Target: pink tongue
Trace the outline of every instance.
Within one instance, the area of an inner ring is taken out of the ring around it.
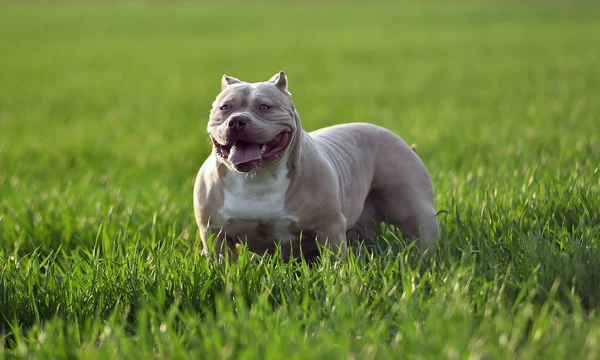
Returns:
[[[261,160],[261,152],[260,145],[246,142],[242,141],[238,141],[232,145],[228,158],[228,159],[232,164],[237,165],[255,160]]]

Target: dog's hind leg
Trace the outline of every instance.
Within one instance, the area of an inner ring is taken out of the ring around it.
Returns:
[[[393,197],[382,202],[382,208],[385,212],[384,218],[388,223],[399,227],[405,236],[418,240],[416,245],[423,250],[423,245],[432,250],[435,242],[438,238],[439,232],[438,222],[434,206],[428,202],[418,201],[399,201]]]
[[[373,194],[369,194],[364,203],[363,209],[356,223],[352,227],[348,229],[347,234],[348,239],[354,244],[360,243],[363,240],[376,238],[378,227],[378,223],[376,209],[377,205],[375,196]]]
[[[429,249],[433,249],[436,240],[437,240],[439,233],[438,222],[434,211],[429,211],[433,209],[423,208],[412,214],[397,222],[404,234],[411,238],[415,238],[421,240],[416,244],[421,250],[425,244]]]
[[[390,224],[399,227],[402,232],[406,237],[418,240],[417,245],[420,249],[424,250],[423,245],[430,249],[433,248],[439,234],[438,222],[434,204],[433,194],[429,186],[406,186],[406,183],[399,182],[389,184],[372,195],[374,203],[377,204],[377,218]]]

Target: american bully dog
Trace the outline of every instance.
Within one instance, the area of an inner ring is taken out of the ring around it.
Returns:
[[[347,251],[347,236],[374,237],[381,221],[399,227],[406,236],[416,239],[420,248],[432,248],[438,236],[438,228],[432,183],[426,168],[414,150],[393,132],[373,124],[353,123],[332,126],[311,132],[304,131],[288,90],[288,80],[283,70],[266,82],[248,83],[226,75],[222,77],[221,91],[213,102],[207,129],[212,143],[212,152],[200,169],[194,185],[194,210],[205,254],[221,260],[227,251],[232,259],[237,256],[237,245],[244,243],[251,252],[272,254],[278,245],[285,260],[304,255],[306,259],[315,259],[319,243],[345,256]]]

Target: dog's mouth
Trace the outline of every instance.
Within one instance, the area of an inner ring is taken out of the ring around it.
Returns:
[[[283,156],[284,153],[291,141],[291,133],[288,129],[276,135],[273,140],[263,144],[258,144],[242,140],[237,140],[230,144],[220,144],[211,134],[211,138],[217,155],[228,160],[237,171],[242,172],[249,172],[260,166],[263,162]]]

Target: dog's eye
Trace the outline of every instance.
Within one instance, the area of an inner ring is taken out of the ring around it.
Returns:
[[[220,110],[225,111],[229,110],[229,106],[227,105],[223,105],[219,107]]]
[[[271,107],[265,104],[261,104],[259,108],[262,112],[263,111],[270,109]]]

